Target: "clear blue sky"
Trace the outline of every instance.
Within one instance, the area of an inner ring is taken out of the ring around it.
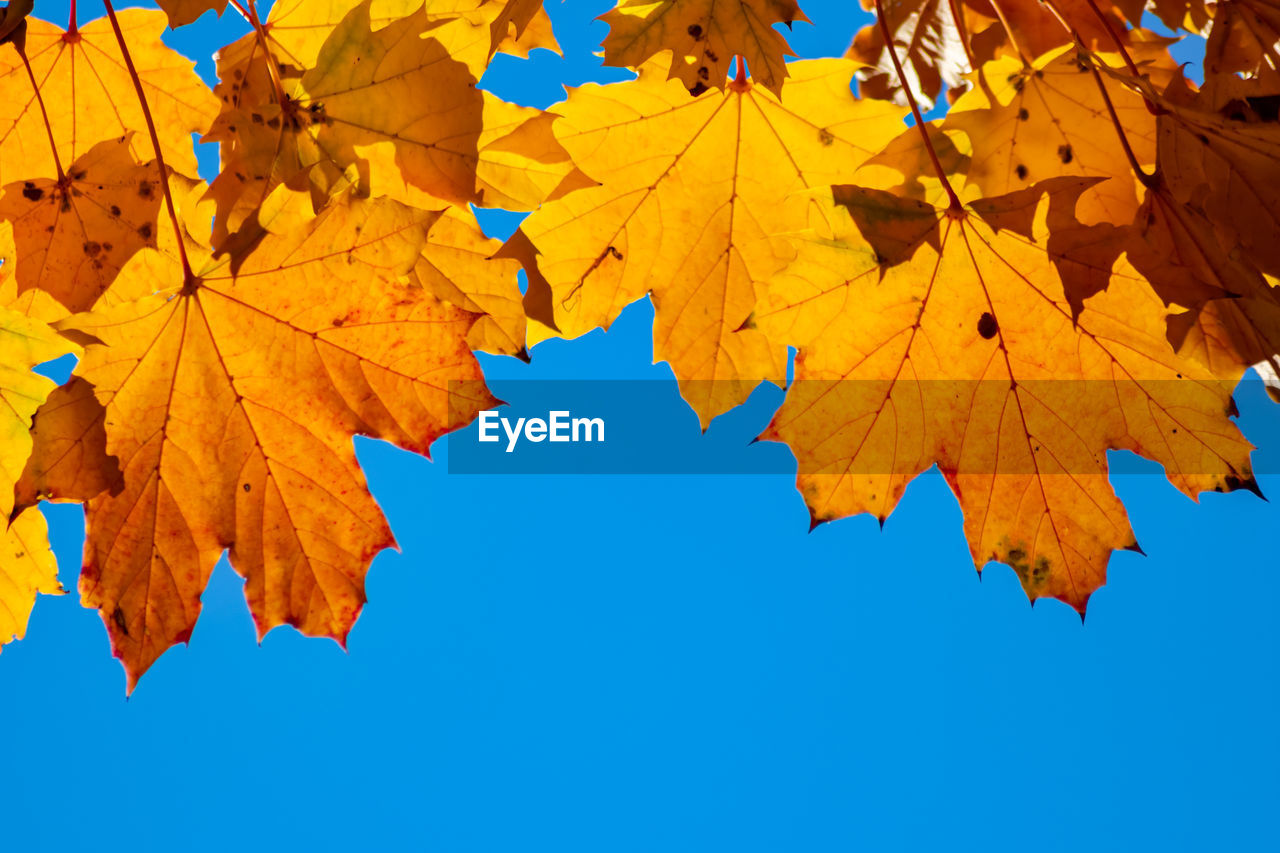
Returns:
[[[191,645],[167,653],[128,701],[101,622],[72,596],[40,599],[26,640],[0,654],[4,791],[0,799],[0,850],[177,850],[690,851],[1275,849],[1280,779],[1280,581],[1275,558],[1280,509],[1245,492],[1187,501],[1143,462],[1115,481],[1148,557],[1122,552],[1112,559],[1109,584],[1092,598],[1087,625],[1057,601],[1029,607],[1011,569],[991,565],[980,583],[969,562],[956,503],[936,473],[919,477],[883,530],[867,516],[808,530],[808,516],[789,476],[468,477],[446,472],[447,440],[437,444],[435,464],[377,443],[358,441],[360,457],[404,551],[379,556],[368,579],[369,604],[350,637],[349,651],[278,628],[258,648],[238,577],[223,563],[215,571]],[[635,305],[609,333],[536,347],[531,365],[486,357],[483,362],[501,397],[526,377],[670,378],[651,362],[649,308]],[[504,96],[545,104],[556,98],[556,80],[583,82],[595,73],[590,53],[606,28],[582,24],[606,2],[549,3],[568,58],[500,59],[487,83]],[[679,454],[776,452],[767,445],[746,446],[780,400],[776,391],[716,422],[704,437],[674,394],[651,417],[684,424],[681,443],[657,440],[645,451],[664,468]],[[1263,491],[1280,493],[1279,410],[1253,382],[1239,392],[1240,425],[1254,442]],[[836,14],[852,2],[803,3],[819,27],[798,27],[793,45],[806,56],[840,51],[856,26]],[[75,589],[83,530],[79,507],[49,507],[64,585]],[[233,12],[172,37],[209,74],[211,50],[244,31]],[[39,12],[60,20],[63,5],[40,0]]]

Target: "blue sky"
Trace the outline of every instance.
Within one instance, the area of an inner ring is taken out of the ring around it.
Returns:
[[[239,578],[223,563],[215,571],[191,645],[166,654],[128,700],[99,618],[70,595],[39,600],[27,639],[0,654],[5,784],[0,801],[3,850],[189,850],[690,851],[1275,849],[1280,775],[1280,586],[1274,556],[1280,509],[1246,492],[1188,501],[1163,480],[1155,466],[1132,459],[1114,480],[1147,556],[1119,552],[1085,622],[1057,601],[1029,607],[1011,569],[991,565],[980,580],[971,568],[955,501],[936,472],[919,477],[883,529],[864,516],[808,530],[808,516],[790,476],[466,476],[448,473],[448,440],[436,444],[434,463],[361,439],[358,454],[403,550],[378,556],[368,580],[369,604],[343,650],[280,628],[257,646]],[[500,397],[530,378],[671,378],[667,367],[651,365],[650,308],[631,307],[609,332],[535,347],[531,364],[482,358]],[[656,468],[714,453],[748,461],[781,448],[749,444],[781,397],[767,389],[703,434],[673,391],[646,416],[673,426],[643,450]],[[557,96],[557,80],[581,82],[595,74],[590,52],[606,28],[581,24],[607,3],[549,3],[569,58],[500,59],[487,83],[503,95],[545,105]],[[1253,442],[1262,490],[1279,495],[1280,411],[1253,381],[1239,390],[1240,426]],[[837,16],[847,1],[803,4],[819,27],[798,27],[792,43],[801,54],[839,53],[857,25]],[[83,527],[78,506],[49,507],[64,586],[75,589]],[[232,13],[173,36],[172,44],[201,59],[245,30]],[[41,14],[60,20],[60,4],[40,2]]]

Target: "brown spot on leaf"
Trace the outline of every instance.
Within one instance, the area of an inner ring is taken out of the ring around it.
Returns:
[[[102,250],[102,245],[95,241],[85,241],[82,246],[84,253],[90,257],[96,257]]]
[[[697,24],[693,24],[688,27],[687,32],[695,41],[701,40],[703,36],[703,32],[701,26]]]
[[[997,321],[993,314],[989,312],[983,312],[977,323],[977,329],[980,335],[985,339],[989,340],[995,337],[999,329]]]
[[[140,181],[137,193],[140,198],[148,199],[152,197],[154,192],[154,188],[151,182],[146,180]]]
[[[24,183],[24,187],[22,191],[22,195],[29,200],[34,202],[39,200],[43,197],[44,191],[40,188],[35,186],[33,182],[28,181]]]
[[[121,214],[121,209],[116,205],[111,205],[110,212],[113,217],[119,217]]]
[[[1059,146],[1057,150],[1058,155],[1063,164],[1067,164],[1071,163],[1073,159],[1073,152],[1071,144],[1065,144]]]
[[[1028,174],[1028,170],[1026,166],[1022,164],[1018,164],[1015,169],[1015,172],[1018,178],[1022,180],[1026,180]]]
[[[144,240],[151,240],[154,232],[150,223],[145,223],[138,228],[138,233],[142,236]]]

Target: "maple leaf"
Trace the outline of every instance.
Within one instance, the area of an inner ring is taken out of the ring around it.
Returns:
[[[858,72],[860,91],[865,96],[891,100],[906,105],[903,86],[909,87],[923,109],[930,110],[943,88],[964,90],[964,75],[970,70],[968,51],[950,0],[891,0],[884,3],[885,21],[898,48],[906,79],[900,81],[878,22],[864,27],[856,35],[846,55],[868,66]],[[862,0],[863,9],[875,9],[874,0]],[[966,8],[964,13],[971,15],[973,11]]]
[[[175,28],[194,22],[208,11],[213,11],[219,18],[227,7],[228,0],[156,0],[157,4],[167,15],[169,26]]]
[[[901,131],[901,110],[882,102],[856,100],[848,89],[855,63],[837,59],[794,62],[781,98],[745,82],[691,99],[660,60],[644,66],[637,81],[579,88],[553,110],[561,115],[554,132],[580,168],[602,186],[577,190],[540,208],[521,227],[539,254],[537,265],[553,292],[554,324],[569,338],[610,323],[625,306],[649,293],[655,306],[654,358],[669,360],[686,397],[704,423],[743,400],[761,380],[783,382],[787,352],[753,327],[758,286],[781,260],[768,237],[803,224],[803,189],[836,183]]]
[[[959,498],[971,552],[978,568],[995,559],[1015,568],[1029,597],[1057,596],[1083,612],[1088,597],[1103,581],[1112,550],[1137,547],[1122,506],[1108,483],[1105,450],[1126,449],[1163,463],[1172,481],[1189,494],[1250,486],[1249,450],[1227,415],[1231,388],[1195,361],[1175,354],[1164,338],[1164,305],[1136,275],[1120,266],[1108,289],[1091,297],[1077,318],[1067,297],[1072,277],[1089,273],[1060,254],[1057,233],[1110,231],[1110,226],[1083,227],[1073,217],[1074,202],[1092,181],[1057,177],[1014,193],[974,201],[962,209],[938,207],[855,186],[839,186],[815,208],[815,237],[797,241],[797,262],[770,284],[770,305],[758,321],[773,338],[798,343],[794,384],[765,436],[788,443],[799,461],[798,483],[816,523],[864,511],[885,519],[915,475],[936,463]]]
[[[1150,0],[1144,4],[1138,0],[1125,0],[1126,14],[1131,22],[1139,23],[1144,5],[1149,8],[1167,28],[1174,30],[1182,28],[1198,33],[1203,32],[1210,19],[1209,3],[1204,0]],[[1218,0],[1213,5],[1218,9],[1233,0]]]
[[[122,485],[122,476],[117,459],[106,453],[105,410],[95,395],[93,385],[80,376],[73,376],[68,382],[55,388],[34,415],[31,431],[32,449],[25,468],[14,489],[15,509],[22,510],[36,506],[39,500],[85,502],[107,491],[118,493]]]
[[[1076,213],[1083,223],[1109,222],[1120,224],[1131,222],[1139,205],[1137,185],[1120,139],[1111,124],[1108,108],[1092,68],[1092,59],[1070,46],[1043,55],[1027,67],[1011,56],[993,60],[972,76],[979,81],[954,103],[941,127],[945,131],[961,131],[967,139],[971,158],[966,173],[966,186],[986,195],[999,195],[1062,175],[1090,176],[1110,179],[1091,186],[1080,199]],[[1102,82],[1130,146],[1140,165],[1151,165],[1156,159],[1156,123],[1143,96],[1108,76]],[[1166,81],[1175,67],[1162,42],[1153,42],[1131,51],[1149,71],[1160,71]],[[1120,63],[1120,58],[1100,53],[1095,61]]]
[[[908,88],[917,102],[928,111],[945,87],[952,103],[969,88],[968,73],[1004,55],[1026,63],[1073,41],[1073,33],[1062,25],[1064,21],[1074,29],[1086,47],[1112,46],[1112,37],[1085,0],[1057,0],[1054,5],[1063,18],[1040,3],[989,2],[985,0],[882,0],[886,24],[903,68],[903,79],[899,80],[879,20],[859,30],[846,55],[869,66],[858,74],[863,94],[906,104],[904,87]],[[1129,36],[1108,0],[1095,0],[1118,38],[1126,42]],[[875,0],[862,0],[863,9],[876,9]]]
[[[0,88],[7,94],[0,102],[0,181],[58,177],[57,163],[71,164],[99,142],[120,137],[146,125],[113,31],[105,18],[93,21],[70,33],[57,26],[34,18],[28,19],[25,52],[45,103],[59,105],[44,117],[21,57],[13,50],[0,51]],[[165,14],[155,10],[128,9],[119,13],[120,25],[130,45],[150,105],[165,161],[180,174],[195,174],[197,168],[190,134],[204,132],[217,113],[217,99],[193,71],[193,63],[162,44],[160,36],[165,27]],[[145,138],[132,140],[135,161],[154,157]],[[57,162],[50,146],[50,136],[56,145]]]
[[[61,594],[65,592],[58,582],[56,562],[48,544],[46,521],[39,510],[33,508],[23,512],[11,521],[5,521],[6,528],[0,535],[0,648],[11,639],[23,639],[37,593]]]
[[[1213,23],[1205,48],[1204,69],[1206,78],[1240,74],[1260,80],[1273,87],[1280,83],[1280,2],[1276,0],[1221,0],[1214,5]]]
[[[312,69],[295,71],[274,53],[281,27],[274,28],[272,61],[280,65],[287,91],[282,105],[265,81],[259,43],[243,40],[219,60],[220,73],[235,82],[219,88],[226,107],[205,139],[222,143],[224,168],[209,190],[218,207],[217,244],[241,226],[274,188],[305,172],[314,189],[316,210],[331,195],[356,186],[362,194],[387,195],[418,207],[438,209],[448,204],[481,203],[528,210],[552,193],[573,169],[567,155],[550,134],[551,117],[537,110],[518,106],[477,90],[472,70],[437,39],[454,19],[439,19],[424,9],[374,29],[370,2],[354,5],[322,44]],[[308,25],[303,31],[313,36],[321,27]]]
[[[378,0],[368,9],[371,26],[376,30],[420,12],[433,24],[432,36],[445,45],[452,58],[465,64],[476,78],[481,77],[494,51],[524,54],[536,47],[558,49],[551,33],[551,24],[539,2],[515,0],[505,4],[496,0],[426,0]],[[271,53],[292,68],[304,70],[318,65],[322,46],[334,30],[363,0],[332,0],[323,4],[305,0],[282,0],[273,6],[263,29],[271,41]],[[241,41],[252,40],[251,34]]]
[[[56,572],[38,510],[29,510],[14,517],[14,488],[32,450],[30,430],[32,416],[54,386],[53,382],[32,372],[32,367],[77,349],[46,324],[5,308],[0,308],[0,397],[4,404],[0,411],[0,526],[0,644],[23,634],[36,592],[55,592],[59,589]]]
[[[60,326],[89,340],[79,371],[106,409],[106,451],[119,459],[124,487],[88,501],[86,555],[80,585],[85,606],[99,608],[131,685],[166,648],[187,639],[199,613],[201,593],[221,552],[229,548],[232,567],[246,577],[246,594],[260,634],[286,622],[306,634],[345,639],[364,602],[363,577],[374,554],[394,543],[385,521],[367,491],[350,442],[353,434],[381,437],[423,454],[435,438],[466,423],[491,402],[465,338],[475,317],[402,280],[421,255],[426,229],[436,216],[388,200],[350,200],[330,207],[298,228],[267,232],[233,273],[228,262],[197,254],[191,279],[171,256],[149,248],[134,255],[114,284],[111,306],[70,318]],[[273,204],[279,215],[262,223],[294,222],[290,204]]]
[[[155,162],[139,163],[132,158],[132,133],[119,138],[99,143],[71,164],[62,180],[39,178],[9,183],[0,196],[0,218],[12,222],[15,245],[15,274],[19,294],[30,289],[44,290],[72,312],[88,310],[111,283],[122,266],[138,249],[155,245],[161,194]]]
[[[541,0],[486,0],[480,8],[487,14],[497,11],[490,24],[490,55],[500,50],[526,56],[528,51],[536,47],[558,50],[552,31],[550,20],[547,16]]]
[[[428,233],[422,257],[413,269],[412,278],[439,298],[463,309],[480,315],[468,333],[468,345],[471,349],[495,354],[520,355],[525,351],[526,316],[517,282],[520,260],[495,256],[502,247],[503,242],[483,236],[472,215],[450,207],[435,222]]]
[[[731,60],[736,54],[744,57],[754,82],[778,93],[788,73],[785,57],[793,55],[783,37],[773,27],[780,22],[789,26],[796,21],[808,22],[794,0],[624,0],[599,19],[610,25],[610,32],[603,44],[605,64],[620,66],[639,66],[665,50],[673,51],[668,71],[673,79],[679,79],[691,93],[698,95],[710,88],[724,89]]]
[[[1199,358],[1223,378],[1236,378],[1250,365],[1270,360],[1280,351],[1280,300],[1273,279],[1280,270],[1280,254],[1273,239],[1280,219],[1280,197],[1275,188],[1280,176],[1280,124],[1261,120],[1251,109],[1248,94],[1260,81],[1216,84],[1194,94],[1179,74],[1158,94],[1148,81],[1137,81],[1150,100],[1159,105],[1157,170],[1142,179],[1147,189],[1125,247],[1130,261],[1166,301],[1189,309],[1169,319],[1169,338],[1176,347]]]

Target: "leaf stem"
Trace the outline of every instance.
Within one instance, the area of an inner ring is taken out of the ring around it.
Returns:
[[[273,87],[277,102],[282,108],[285,104],[287,99],[285,94],[282,80],[279,75],[279,70],[272,56],[268,40],[268,36],[258,14],[255,0],[248,0],[248,8],[239,0],[228,0],[231,4],[254,30],[255,36],[263,52],[263,60]]]
[[[1155,189],[1160,183],[1159,173],[1148,174],[1141,168],[1131,147],[1100,73],[1093,62],[1089,62],[1089,67],[1102,97],[1127,159],[1139,182],[1149,189]]]
[[[736,74],[734,82],[740,86],[746,83],[747,78],[746,73],[745,57],[741,55],[736,55]]]
[[[65,183],[66,177],[58,153],[55,139],[40,89],[33,72],[21,40],[14,40],[13,44],[24,64],[38,104],[47,134],[60,186]]]
[[[78,25],[77,4],[76,0],[70,0],[69,7],[69,20],[66,32],[70,37],[78,34]]]
[[[187,256],[183,234],[176,212],[168,180],[169,172],[164,160],[155,124],[142,85],[121,30],[111,0],[103,0],[104,5],[143,113],[154,151],[160,174],[160,181],[169,216],[173,227],[184,276],[184,285],[189,287],[195,283],[196,279]]]
[[[907,82],[903,69],[895,48],[892,34],[889,29],[882,0],[875,0],[876,14],[881,33],[904,92],[934,169],[950,200],[949,211],[953,213],[959,213],[964,209],[960,199],[951,186],[931,141],[927,127],[910,87]]]

